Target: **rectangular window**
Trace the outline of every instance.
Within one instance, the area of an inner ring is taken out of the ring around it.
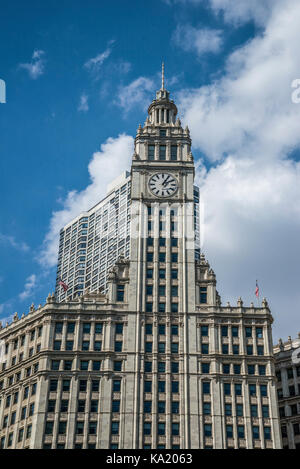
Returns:
[[[202,382],[202,390],[203,394],[210,394],[210,382]]]
[[[243,417],[243,404],[236,404],[236,412],[238,417]]]
[[[95,333],[98,334],[102,334],[103,330],[103,323],[95,323]]]
[[[166,410],[166,405],[165,401],[158,401],[158,413],[160,414],[164,414]]]
[[[178,261],[178,254],[176,253],[171,253],[171,262],[173,263],[177,263]]]
[[[171,365],[171,372],[174,373],[178,373],[179,371],[179,362],[172,362]]]
[[[174,423],[173,421],[172,426],[172,435],[174,436],[178,436],[179,434],[179,423]]]
[[[146,288],[146,295],[151,296],[152,296],[153,292],[153,286],[151,285],[147,285]]]
[[[75,323],[73,322],[68,322],[67,327],[67,333],[69,334],[73,334],[75,331]]]
[[[166,366],[165,362],[158,362],[158,372],[161,373],[165,373],[165,364]]]
[[[98,411],[98,401],[96,400],[91,400],[90,411],[92,413],[97,413]]]
[[[171,159],[172,161],[176,161],[177,159],[177,145],[172,145],[171,148]]]
[[[252,327],[247,327],[246,326],[245,331],[246,338],[248,338],[252,337]]]
[[[221,333],[222,337],[228,337],[228,326],[222,326],[221,329]]]
[[[58,380],[50,380],[50,392],[54,392],[57,391]]]
[[[166,277],[166,270],[164,269],[159,269],[159,279],[165,279]]]
[[[200,287],[200,303],[202,304],[206,304],[207,302],[207,287]]]
[[[66,349],[67,351],[71,351],[73,350],[74,342],[75,341],[66,341]]]
[[[155,158],[155,146],[153,145],[149,145],[148,148],[148,159],[150,160],[154,160]]]
[[[152,391],[152,381],[145,381],[144,384],[144,392],[149,393],[153,392]]]
[[[165,296],[165,286],[163,285],[159,285],[159,296]]]
[[[55,371],[59,370],[60,364],[60,360],[51,360],[51,370],[55,370]]]
[[[92,367],[93,371],[100,371],[101,365],[101,361],[93,361],[92,363]]]
[[[212,435],[212,425],[210,424],[204,424],[204,433],[205,437],[211,437]]]
[[[165,381],[158,381],[158,392],[161,393],[165,393]]]
[[[229,353],[228,344],[222,344],[222,354],[227,354]]]
[[[123,285],[117,285],[117,301],[119,302],[123,302],[124,300],[125,286]]]
[[[179,382],[177,381],[172,381],[171,386],[172,393],[178,393],[179,391]]]
[[[149,324],[149,323],[145,325],[145,331],[146,335],[152,335],[153,331],[152,328],[152,324]]]
[[[263,418],[269,418],[269,406],[267,405],[262,405],[262,412]]]
[[[266,366],[264,365],[259,365],[258,367],[259,375],[263,376],[266,375]]]
[[[159,148],[159,159],[162,160],[166,160],[166,146],[164,145],[160,145]]]
[[[225,415],[228,416],[232,416],[232,405],[228,403],[226,403],[225,406]]]
[[[54,425],[53,421],[47,421],[45,427],[45,434],[47,435],[51,435],[53,432],[53,423]]]
[[[56,322],[55,325],[55,333],[62,333],[63,325],[63,323],[61,322]],[[31,340],[33,340],[32,337]]]
[[[177,313],[178,311],[178,303],[173,303],[172,301],[171,306],[171,312],[173,313]]]
[[[232,329],[232,337],[238,337],[239,333],[239,328],[235,326],[233,326]]]
[[[233,353],[234,355],[238,355],[239,353],[239,345],[237,344],[233,344]]]
[[[144,435],[151,435],[151,422],[144,422],[144,426],[143,431],[144,431]]]
[[[177,401],[172,401],[171,407],[173,415],[174,414],[179,414],[179,402]]]
[[[243,439],[245,438],[245,430],[243,425],[239,425],[238,424],[237,429],[238,438]]]
[[[163,435],[161,436],[165,435],[165,423],[158,423],[158,435]]]
[[[253,439],[256,440],[260,439],[259,426],[254,426],[252,427]]]
[[[144,413],[151,413],[152,411],[152,401],[144,401]]]
[[[85,371],[87,371],[89,367],[89,361],[87,360],[81,360],[80,363],[80,370]]]
[[[120,372],[121,370],[122,372],[122,361],[114,361],[114,365],[113,367],[114,371]]]
[[[159,324],[158,327],[158,334],[161,335],[165,335],[165,325],[163,324]]]
[[[113,400],[112,403],[112,412],[115,413],[119,413],[120,411],[120,401],[118,400]]]
[[[233,438],[233,426],[231,425],[226,425],[226,434],[227,438]]]
[[[120,392],[121,388],[121,380],[113,380],[113,392]]]
[[[152,279],[153,277],[153,269],[147,269],[147,279]]]
[[[158,352],[161,353],[165,353],[165,342],[159,342],[158,345]]]
[[[201,366],[201,370],[202,374],[209,374],[210,370],[210,363],[202,363]]]
[[[116,334],[123,334],[123,323],[117,323],[115,327],[116,327]]]
[[[203,405],[203,414],[206,415],[211,415],[211,403],[207,402],[204,402]]]
[[[144,367],[145,374],[146,373],[152,373],[152,362],[145,362]]]
[[[224,395],[231,395],[231,383],[224,383]]]
[[[271,427],[264,427],[264,439],[267,440],[271,440]]]
[[[146,305],[146,312],[152,312],[153,304],[152,302],[147,302]]]
[[[260,390],[262,398],[263,397],[267,397],[268,393],[267,392],[267,385],[260,385]]]
[[[76,426],[76,434],[81,435],[84,433],[84,421],[77,421]]]
[[[171,272],[171,279],[178,279],[178,270],[176,269],[172,269]]]
[[[70,380],[63,380],[62,383],[62,390],[65,392],[69,392],[70,390]]]
[[[164,263],[166,259],[166,255],[165,253],[161,253],[160,251],[159,256],[159,262],[160,262]]]
[[[94,341],[94,351],[101,351],[102,345],[102,341]]]
[[[120,341],[115,341],[115,346],[114,348],[115,352],[122,352],[122,342]]]
[[[264,354],[264,346],[262,345],[258,345],[257,348],[257,352],[259,356],[263,356]]]
[[[201,347],[201,353],[204,354],[208,354],[209,352],[209,344],[202,344]]]
[[[145,347],[146,354],[147,353],[152,353],[152,342],[146,342]]]
[[[82,392],[86,392],[87,388],[87,380],[80,380],[79,383],[79,391]]]
[[[90,334],[91,324],[89,323],[83,323],[83,333],[86,334]]]

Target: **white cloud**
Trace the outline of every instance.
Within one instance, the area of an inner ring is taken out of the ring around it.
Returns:
[[[1,233],[0,234],[0,244],[8,245],[17,250],[25,252],[29,251],[29,246],[24,242],[20,242],[15,240],[15,237],[9,235],[5,235]]]
[[[133,107],[138,106],[144,108],[149,104],[150,96],[153,92],[154,86],[154,80],[144,77],[139,77],[132,82],[128,85],[119,87],[118,93],[118,97],[115,103],[123,108],[125,112],[129,111]]]
[[[31,296],[36,286],[37,280],[37,278],[35,274],[31,274],[26,280],[23,292],[19,294],[19,299],[22,300],[23,300]]]
[[[212,160],[218,160],[230,153],[237,154],[241,157],[255,157],[261,159],[269,159],[282,157],[300,143],[299,123],[300,115],[300,106],[291,102],[291,83],[299,75],[300,66],[297,46],[300,36],[298,24],[300,19],[300,4],[292,0],[288,0],[282,10],[270,20],[263,35],[257,37],[233,53],[228,60],[224,77],[211,85],[199,89],[182,91],[180,98],[180,107],[183,108],[185,120],[189,122],[194,136],[194,143]]]
[[[109,138],[101,146],[100,151],[94,153],[88,167],[91,182],[85,189],[79,192],[75,190],[69,192],[66,198],[63,202],[63,209],[53,213],[51,218],[49,230],[45,238],[39,261],[44,267],[52,267],[56,265],[57,261],[59,232],[62,227],[71,220],[82,212],[90,209],[105,196],[107,185],[124,171],[130,167],[133,150],[133,137],[121,133],[117,138]]]
[[[190,25],[178,25],[173,36],[175,43],[179,46],[186,51],[195,51],[198,56],[208,53],[218,53],[221,49],[223,43],[222,32],[221,30],[212,29],[204,28],[196,28]]]
[[[77,110],[83,112],[87,112],[89,110],[88,97],[84,92],[80,97],[80,101]]]
[[[277,5],[283,4],[282,0],[208,0],[162,0],[167,4],[171,6],[179,4],[187,5],[188,4],[196,6],[200,5],[207,6],[208,2],[209,5],[216,14],[222,13],[226,22],[237,25],[248,22],[252,20],[260,26],[263,26],[269,19]]]
[[[115,41],[112,39],[109,43],[107,48],[96,56],[90,59],[85,62],[84,67],[88,69],[93,74],[97,75],[102,66],[106,59],[110,56],[112,51],[112,47],[111,47]]]
[[[240,0],[238,1],[234,0],[210,0],[211,6],[216,13],[223,12],[225,21],[236,23],[242,23],[247,22],[252,19],[260,26],[264,25],[269,19],[272,14],[279,3],[283,4],[282,0]],[[199,0],[192,0],[193,3],[199,3]]]
[[[44,56],[45,52],[42,50],[35,50],[33,53],[31,62],[27,63],[23,63],[19,64],[19,67],[26,70],[32,79],[36,79],[41,76],[44,72],[45,68],[45,63]]]
[[[276,337],[296,334],[300,329],[300,323],[298,311],[300,296],[298,285],[300,270],[300,252],[299,248],[300,230],[300,163],[291,158],[292,151],[300,150],[300,106],[291,102],[292,80],[299,78],[300,66],[297,45],[300,39],[300,3],[294,0],[287,0],[279,7],[277,2],[266,21],[265,32],[231,54],[224,71],[224,76],[209,86],[181,92],[178,106],[183,112],[183,119],[190,127],[194,146],[203,152],[214,165],[208,172],[200,164],[197,175],[204,203],[205,232],[203,243],[203,249],[216,272],[223,301],[232,301],[242,294],[246,304],[254,300],[255,279],[259,280],[262,295],[268,297],[275,317],[274,331]]]

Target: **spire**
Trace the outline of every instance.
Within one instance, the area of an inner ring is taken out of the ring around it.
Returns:
[[[166,89],[164,87],[165,82],[164,84],[165,79],[164,74],[164,62],[162,62],[162,86],[161,88],[162,90]]]

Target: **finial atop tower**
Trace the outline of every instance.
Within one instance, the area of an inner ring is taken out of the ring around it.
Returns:
[[[162,90],[166,89],[164,87],[165,82],[164,84],[165,79],[164,74],[164,62],[162,62],[162,86],[161,88]]]

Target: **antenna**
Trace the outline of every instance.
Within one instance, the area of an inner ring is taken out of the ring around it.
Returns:
[[[162,62],[162,88],[160,89],[164,90],[164,62]]]

